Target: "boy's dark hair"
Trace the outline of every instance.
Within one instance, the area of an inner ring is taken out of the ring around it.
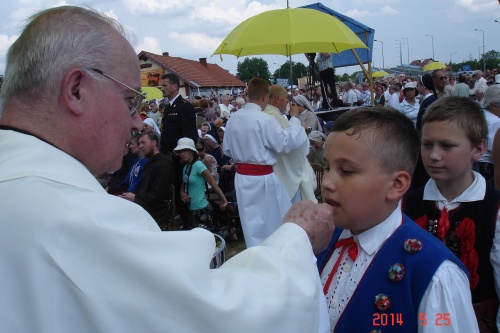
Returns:
[[[422,127],[427,123],[439,121],[456,125],[464,131],[472,146],[480,145],[483,141],[487,139],[488,132],[488,128],[484,113],[479,104],[476,102],[464,97],[444,97],[431,104],[427,109],[422,118]]]
[[[406,171],[411,175],[413,174],[418,156],[420,147],[420,142],[418,133],[415,128],[412,121],[400,112],[394,109],[378,106],[374,107],[365,107],[352,109],[340,116],[335,122],[332,128],[332,132],[344,132],[348,135],[361,135],[363,130],[372,132],[363,134],[370,134],[372,148],[374,153],[379,159],[381,168],[386,172],[391,173],[402,170]]]

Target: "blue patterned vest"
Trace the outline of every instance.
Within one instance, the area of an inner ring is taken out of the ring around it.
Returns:
[[[437,239],[425,231],[404,215],[403,223],[383,244],[363,276],[337,324],[334,331],[339,333],[382,332],[400,332],[409,333],[418,331],[419,317],[418,309],[423,295],[436,271],[443,261],[448,259],[454,262],[467,273],[465,266]],[[336,229],[328,248],[318,256],[318,266],[321,271],[334,250],[334,246],[343,230]],[[402,279],[398,281],[389,279],[389,272],[395,263],[403,264],[405,270]],[[405,250],[405,243],[406,239],[415,239],[420,241],[422,245],[420,250],[413,252]],[[376,295],[382,295],[391,302],[390,308],[382,312],[375,303]],[[425,314],[429,324],[434,324],[437,314]]]

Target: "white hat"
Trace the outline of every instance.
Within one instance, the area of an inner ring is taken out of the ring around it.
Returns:
[[[495,84],[500,84],[500,74],[496,74],[495,77]]]
[[[404,89],[408,89],[406,88],[411,89],[409,88],[413,89],[416,89],[417,87],[417,86],[416,82],[410,81],[411,82],[407,82],[404,86]]]
[[[191,150],[197,153],[197,151],[193,140],[189,138],[182,138],[178,140],[177,147],[173,150],[176,151],[187,150]]]

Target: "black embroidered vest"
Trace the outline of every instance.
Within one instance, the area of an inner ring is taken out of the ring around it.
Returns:
[[[491,298],[496,295],[494,284],[493,268],[490,262],[490,254],[493,243],[493,239],[495,230],[496,218],[500,204],[500,192],[492,188],[487,187],[484,199],[480,201],[462,203],[454,209],[449,211],[450,230],[444,240],[445,243],[455,255],[461,258],[461,247],[463,240],[457,236],[457,229],[462,222],[467,218],[472,220],[474,224],[475,238],[471,240],[478,255],[478,262],[477,275],[479,279],[476,287],[472,291],[472,299],[473,303],[478,303]],[[413,220],[422,226],[421,222],[425,222],[423,227],[436,236],[437,230],[437,222],[440,217],[441,213],[435,201],[423,200],[424,187],[419,189],[406,194],[403,203],[403,211]],[[474,274],[468,266],[472,279]],[[473,235],[466,235],[462,238],[466,238]],[[421,221],[426,216],[426,221]]]

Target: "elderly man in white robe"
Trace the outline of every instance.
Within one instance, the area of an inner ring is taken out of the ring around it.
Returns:
[[[286,154],[301,147],[307,137],[298,118],[299,111],[295,104],[291,106],[290,113],[289,127],[283,128],[270,116],[263,112],[269,102],[269,84],[261,78],[252,78],[248,84],[248,102],[245,107],[233,115],[226,125],[223,148],[226,155],[231,156],[236,163],[235,187],[242,226],[247,247],[259,245],[272,233],[278,228],[285,213],[292,205],[282,183],[273,171],[273,167],[276,163],[279,154]]]
[[[142,102],[139,58],[125,37],[126,32],[116,21],[92,10],[71,6],[48,9],[35,14],[8,52],[0,105],[0,213],[0,252],[2,293],[0,299],[0,332],[65,333],[109,332],[134,333],[180,332],[185,333],[328,332],[328,323],[320,320],[320,311],[326,309],[314,256],[326,247],[333,231],[333,208],[327,204],[297,203],[286,215],[284,224],[258,247],[244,251],[229,260],[220,269],[210,270],[209,265],[215,249],[214,235],[203,229],[179,232],[162,232],[148,213],[138,205],[106,193],[93,175],[118,169],[133,132],[143,128],[137,111]]]
[[[277,175],[284,187],[290,199],[292,204],[301,200],[307,199],[317,203],[317,200],[314,194],[314,188],[316,184],[314,179],[315,175],[307,158],[309,144],[306,139],[303,144],[297,149],[285,154],[278,154],[277,161],[273,168],[274,173]],[[282,85],[272,85],[269,90],[269,103],[263,112],[274,117],[282,128],[287,128],[289,124],[287,119],[284,115],[288,104],[287,91]],[[303,127],[307,126],[304,122]]]

